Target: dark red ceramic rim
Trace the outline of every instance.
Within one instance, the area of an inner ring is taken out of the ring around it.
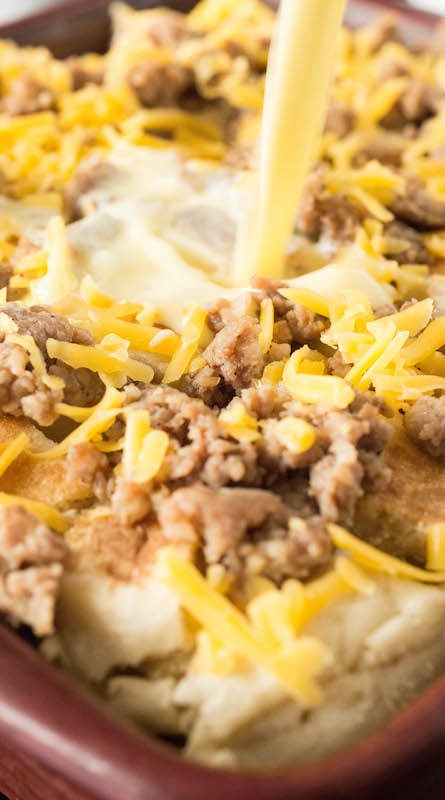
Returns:
[[[0,627],[0,746],[2,769],[7,772],[0,787],[10,789],[14,798],[21,798],[15,787],[28,785],[27,797],[48,800],[165,800],[359,800],[424,800],[432,791],[438,799],[445,795],[445,679],[441,680],[380,732],[342,754],[308,767],[265,773],[241,773],[207,769],[184,761],[171,750],[112,719],[108,709],[77,688],[61,673],[43,661],[34,650],[9,630]],[[0,35],[12,37],[24,43],[53,43],[63,54],[105,42],[107,30],[104,14],[105,0],[71,0],[59,9],[44,12],[0,29]],[[435,16],[412,10],[403,10],[404,21],[427,30]],[[369,14],[385,6],[384,0],[358,0],[354,5]],[[185,9],[193,5],[192,0],[176,1],[163,3]],[[45,782],[51,779],[51,788],[45,792]],[[158,5],[153,0],[139,5]]]
[[[0,32],[3,37],[20,33],[23,27],[29,28],[36,24],[43,27],[62,15],[70,16],[74,12],[90,12],[94,9],[104,9],[110,4],[110,0],[67,0],[56,9],[49,7],[30,15],[25,18],[0,27]],[[402,13],[404,17],[423,23],[427,20],[430,24],[438,17],[434,13],[411,7],[402,0],[394,0],[391,6]],[[378,8],[388,11],[388,0],[360,0],[361,6],[367,6],[372,10]],[[159,3],[144,2],[144,0],[130,0],[130,5],[137,7],[145,7]],[[193,0],[182,2],[182,5],[191,7],[195,4]],[[162,5],[175,5],[167,1]],[[277,5],[276,0],[272,0],[271,5]]]
[[[49,41],[57,55],[59,50],[61,55],[66,55],[70,49],[69,40],[73,33],[73,25],[77,27],[76,42],[71,49],[82,52],[82,45],[78,46],[78,34],[81,33],[83,45],[89,46],[90,42],[105,46],[109,31],[109,27],[104,17],[104,11],[110,4],[110,0],[67,0],[57,8],[48,8],[22,19],[0,27],[0,35],[4,38],[12,38],[23,44],[34,43],[45,44]],[[407,6],[405,0],[392,0],[392,8],[400,12],[405,23],[412,28],[413,24],[425,32],[438,19],[436,14]],[[180,7],[186,11],[195,5],[195,0],[162,0],[129,0],[130,4],[136,7],[147,7],[161,5]],[[372,15],[377,11],[388,10],[388,2],[384,0],[350,0],[350,6],[360,8],[365,15]],[[265,0],[272,5],[277,5],[278,0]],[[89,48],[84,46],[83,51]]]
[[[42,24],[49,23],[56,17],[64,13],[68,15],[73,12],[90,11],[95,8],[102,9],[109,5],[109,0],[67,0],[67,2],[61,3],[57,9],[49,7],[10,24],[0,26],[0,31],[3,36],[18,30],[24,26],[28,27],[37,21]],[[432,12],[425,11],[408,5],[402,0],[394,0],[392,7],[401,12],[404,16],[424,22],[427,18],[430,22],[437,19],[437,15]],[[361,4],[372,9],[379,8],[388,11],[388,0],[360,0]],[[137,7],[149,7],[150,2],[131,0],[130,5]],[[194,0],[181,4],[194,6]],[[175,5],[167,2],[163,5]],[[270,3],[276,5],[275,0]]]

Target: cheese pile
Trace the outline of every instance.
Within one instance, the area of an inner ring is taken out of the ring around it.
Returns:
[[[304,627],[327,606],[351,592],[359,592],[367,597],[375,591],[373,573],[433,584],[445,583],[445,572],[430,572],[411,566],[368,545],[337,525],[330,525],[330,531],[334,544],[349,555],[337,555],[334,567],[329,573],[306,584],[290,579],[279,590],[267,579],[253,579],[250,588],[250,598],[244,615],[194,567],[169,549],[161,551],[155,575],[175,592],[184,608],[200,626],[192,669],[224,675],[236,674],[253,665],[264,669],[273,675],[286,692],[304,707],[310,707],[320,702],[322,698],[319,681],[332,658],[329,650],[320,639],[305,635]]]
[[[302,379],[297,377],[305,368],[301,366],[304,354],[298,350],[284,367],[283,374],[284,382],[291,395],[306,402],[328,402],[339,408],[345,408],[351,401],[351,386],[364,392],[373,389],[396,411],[406,410],[408,406],[422,395],[445,389],[445,356],[439,351],[445,344],[445,316],[432,319],[434,308],[433,300],[429,298],[413,303],[403,310],[375,319],[369,299],[363,292],[347,290],[327,308],[322,307],[323,297],[304,295],[290,288],[281,290],[285,296],[328,316],[332,325],[321,335],[322,342],[335,349],[340,353],[346,365],[352,364],[343,380],[330,376]],[[315,350],[315,362],[317,371],[324,371]],[[314,367],[310,365],[305,371],[313,371]]]
[[[177,109],[144,109],[125,82],[130,67],[148,58],[160,64],[177,63],[186,68],[195,67],[198,92],[206,99],[222,98],[235,107],[261,109],[268,49],[274,18],[273,12],[257,0],[249,0],[242,4],[204,0],[184,20],[185,32],[190,36],[182,47],[153,46],[145,35],[144,20],[129,7],[116,3],[113,10],[114,42],[108,54],[104,56],[90,54],[77,58],[77,65],[94,81],[75,91],[69,63],[55,59],[46,48],[21,48],[9,41],[0,42],[0,80],[4,96],[14,91],[16,81],[25,74],[51,94],[51,109],[12,118],[0,112],[0,168],[10,195],[49,205],[57,210],[62,209],[64,189],[79,163],[91,153],[104,154],[119,141],[162,149],[176,146],[187,156],[194,155],[212,160],[222,158],[226,151],[221,121],[205,113],[190,113]],[[224,53],[225,42],[245,50],[246,55]],[[155,25],[160,11],[147,12],[147,22]],[[104,76],[104,85],[94,85],[95,80]]]

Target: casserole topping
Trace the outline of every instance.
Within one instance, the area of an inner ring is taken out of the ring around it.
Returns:
[[[249,286],[235,286],[232,277],[238,225],[255,160],[274,14],[258,0],[202,0],[188,16],[163,9],[138,13],[118,3],[113,9],[114,35],[108,54],[57,61],[44,48],[21,49],[10,42],[0,43],[0,282],[0,609],[13,624],[25,623],[43,638],[42,652],[91,684],[125,714],[160,735],[185,736],[189,755],[215,764],[268,765],[315,758],[372,729],[445,668],[445,654],[438,637],[444,617],[445,305],[445,53],[430,46],[410,51],[390,18],[358,31],[342,30],[327,120],[288,245],[283,280],[254,276]],[[352,710],[331,737],[322,713],[343,706]],[[383,683],[389,693],[376,703]]]

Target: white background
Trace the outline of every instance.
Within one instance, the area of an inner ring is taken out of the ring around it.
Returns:
[[[51,0],[0,0],[0,23],[9,21],[20,17],[37,10],[43,7],[47,7],[51,5],[55,5],[55,2],[51,2]]]

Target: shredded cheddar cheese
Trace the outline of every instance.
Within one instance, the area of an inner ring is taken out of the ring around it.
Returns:
[[[302,618],[302,624],[306,624],[314,618],[325,608],[352,591],[352,586],[339,574],[337,570],[332,570],[321,577],[309,583],[305,588],[305,598],[304,615]]]
[[[364,380],[364,375],[369,375],[369,372],[375,365],[382,356],[386,356],[389,347],[393,342],[395,335],[395,326],[389,321],[386,329],[355,364],[347,374],[346,379],[353,385],[361,388],[364,383],[366,384],[366,380]],[[404,345],[400,344],[400,349]]]
[[[434,375],[415,374],[401,375],[380,374],[374,376],[373,382],[377,393],[385,397],[389,393],[394,393],[400,402],[413,402],[424,394],[429,394],[440,390],[445,392],[445,378]]]
[[[445,317],[441,317],[432,321],[418,337],[417,339],[406,347],[403,354],[407,366],[411,366],[417,364],[425,359],[445,345]]]
[[[18,457],[22,453],[29,447],[29,440],[26,433],[20,433],[14,440],[7,444],[0,454],[0,476],[2,476],[10,466]]]
[[[371,577],[346,557],[337,556],[333,570],[322,577],[305,584],[295,580],[287,580],[279,590],[269,581],[259,578],[250,581],[251,599],[247,605],[245,616],[189,563],[184,561],[172,550],[164,550],[160,555],[156,576],[165,582],[178,594],[184,607],[202,626],[197,636],[197,645],[193,662],[194,668],[219,674],[231,674],[245,670],[245,662],[262,667],[273,674],[288,692],[306,706],[320,700],[319,690],[313,680],[323,661],[327,663],[329,655],[322,642],[302,634],[304,627],[327,606],[354,591],[368,596],[376,590]]]
[[[209,672],[213,674],[224,676],[242,673],[249,665],[247,660],[237,653],[231,648],[224,645],[220,642],[216,636],[205,630],[200,630],[197,635],[194,655],[192,661],[192,670],[200,672]]]
[[[357,123],[359,128],[363,128],[378,122],[387,115],[397,102],[409,84],[407,77],[395,77],[380,84],[371,94],[371,96],[366,98],[366,103],[358,119]]]
[[[321,701],[321,693],[316,681],[317,676],[328,662],[329,653],[325,645],[319,640],[309,637],[298,637],[277,649],[275,644],[263,639],[259,633],[239,610],[224,597],[213,590],[192,564],[183,560],[172,550],[167,549],[160,553],[156,575],[177,594],[183,606],[193,618],[201,624],[204,630],[212,632],[217,631],[218,640],[245,658],[252,664],[261,667],[275,676],[284,689],[304,706],[309,707]]]
[[[77,406],[72,405],[61,402],[56,404],[55,409],[58,414],[76,422],[82,422],[88,419],[98,406],[91,407]]]
[[[137,350],[160,354],[161,355],[172,356],[179,344],[179,337],[173,331],[120,319],[111,313],[109,309],[94,309],[89,312],[89,321],[84,324],[98,342],[111,333],[118,335],[123,339],[128,340],[131,346]]]
[[[255,442],[260,438],[260,434],[258,422],[255,418],[248,414],[241,400],[235,398],[227,407],[220,412],[219,419],[229,435],[241,442]]]
[[[260,324],[261,330],[259,340],[262,351],[265,355],[268,352],[272,343],[274,326],[274,309],[272,301],[270,298],[265,298],[261,303],[260,318]]]
[[[306,422],[305,420],[293,417],[287,417],[280,420],[277,424],[275,430],[275,434],[285,447],[295,454],[301,454],[309,450],[313,445],[316,439],[316,435],[313,426]]]
[[[124,395],[112,386],[108,386],[100,403],[93,409],[91,414],[71,433],[67,437],[50,449],[42,453],[33,453],[33,458],[39,460],[51,460],[59,458],[66,455],[71,445],[86,441],[90,441],[110,428],[114,421],[121,411],[124,401]]]
[[[183,331],[179,345],[170,362],[163,377],[163,383],[173,383],[179,380],[183,374],[187,371],[191,361],[197,352],[200,341],[203,335],[207,316],[206,310],[198,306],[191,308],[185,317],[183,325]]]
[[[22,506],[28,511],[57,532],[63,533],[68,529],[68,524],[60,513],[54,508],[44,503],[14,495],[0,492],[0,505],[6,506],[17,505]]]
[[[363,567],[392,576],[409,579],[420,582],[436,584],[445,583],[445,571],[431,572],[411,565],[385,553],[366,543],[336,524],[330,524],[329,529],[333,541],[337,547],[350,553],[354,560]]]
[[[303,585],[297,581],[290,580],[285,583],[283,590],[272,589],[264,591],[249,603],[247,607],[247,614],[256,629],[264,639],[270,642],[271,646],[277,649],[293,642],[303,625],[305,598],[305,591]]]
[[[47,257],[47,271],[43,277],[33,282],[33,293],[39,302],[50,304],[60,299],[73,290],[76,284],[76,280],[71,269],[71,253],[66,234],[66,227],[62,217],[56,215],[48,224],[46,245]]]
[[[30,362],[33,368],[40,376],[43,383],[49,388],[56,391],[64,388],[64,382],[62,378],[48,374],[44,358],[32,336],[24,334],[13,333],[8,336],[8,342],[21,346],[24,350],[28,352]]]
[[[160,471],[168,449],[169,437],[164,431],[151,429],[149,416],[148,412],[142,409],[134,409],[126,414],[126,429],[123,448],[123,458],[122,462],[124,474],[127,479],[139,483],[150,482]]]
[[[129,357],[125,358],[108,354],[104,348],[94,347],[58,341],[50,338],[47,342],[47,349],[49,357],[59,359],[75,368],[86,368],[98,372],[102,372],[106,374],[123,373],[134,380],[149,383],[153,380],[154,371],[151,366]]]
[[[421,301],[412,304],[405,309],[397,313],[382,317],[372,322],[368,322],[367,327],[372,333],[378,334],[390,325],[394,325],[396,330],[399,332],[407,331],[410,337],[415,337],[426,327],[430,320],[434,309],[434,302],[430,297]]]
[[[281,288],[279,291],[283,296],[325,317],[329,317],[330,315],[329,304],[324,297],[310,290],[291,287],[292,288]]]
[[[80,297],[90,306],[101,308],[109,308],[113,306],[113,299],[102,292],[89,275],[86,275],[81,282],[79,291],[80,293]]]
[[[339,409],[346,408],[354,398],[354,390],[346,381],[339,377],[330,375],[313,375],[298,373],[295,368],[298,361],[298,351],[295,352],[285,365],[283,373],[283,381],[291,396],[298,400],[311,404],[320,403],[325,403]]]
[[[445,572],[445,523],[438,522],[428,527],[426,541],[426,565],[429,570]]]
[[[283,361],[275,361],[270,363],[265,366],[262,377],[262,383],[276,385],[280,383],[282,379],[285,363],[284,359]]]

